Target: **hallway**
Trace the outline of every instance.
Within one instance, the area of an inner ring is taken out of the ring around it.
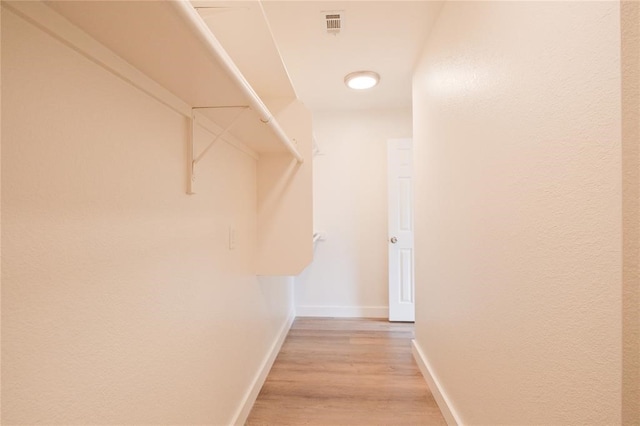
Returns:
[[[640,1],[281,1],[259,0],[83,1],[1,0],[1,106],[0,217],[1,425],[418,425],[640,425]],[[402,277],[401,301],[415,306],[415,324],[389,324],[390,281]],[[390,184],[389,140],[413,139],[413,151],[403,159],[410,173]],[[390,227],[395,193],[403,194],[402,230],[414,230],[407,240]],[[368,90],[353,89],[347,81],[360,70],[379,83]],[[394,262],[404,266],[404,275],[389,271]]]
[[[411,340],[414,335],[414,325],[405,323],[389,323],[385,320],[373,319],[297,318],[294,323],[250,414],[247,425],[291,425],[298,424],[315,425],[340,424],[359,425],[390,424],[435,425],[446,424],[411,355]]]

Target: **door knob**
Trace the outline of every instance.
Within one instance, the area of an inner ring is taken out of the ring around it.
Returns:
[[[390,241],[392,244],[396,244],[398,240],[395,236],[391,238]]]

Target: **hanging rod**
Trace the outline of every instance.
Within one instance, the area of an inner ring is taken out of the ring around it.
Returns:
[[[284,131],[265,105],[244,77],[224,48],[217,39],[211,32],[207,25],[188,0],[179,0],[171,2],[186,21],[190,23],[193,29],[209,51],[226,70],[229,76],[234,80],[249,102],[251,109],[255,111],[259,116],[261,121],[269,126],[287,149],[296,159],[301,164],[304,160]]]

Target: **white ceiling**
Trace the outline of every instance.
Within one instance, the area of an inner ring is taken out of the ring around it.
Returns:
[[[413,67],[441,2],[427,1],[313,1],[303,0],[291,1],[263,0],[262,4],[275,40],[298,97],[312,110],[386,108],[411,107],[411,84]],[[359,70],[371,70],[380,74],[381,80],[378,86],[368,91],[355,91],[346,87],[343,81],[346,74]],[[339,35],[326,34],[323,11],[341,11],[343,18],[343,27]]]
[[[398,108],[411,106],[411,89],[412,71],[418,55],[442,2],[438,0],[357,0],[335,1],[295,0],[191,0],[214,33],[259,95],[264,98],[297,96],[312,110]],[[344,78],[347,74],[360,70],[376,71],[382,77],[379,86],[367,91],[358,91],[346,88]],[[327,34],[324,16],[325,11],[340,11],[344,26],[338,35]]]

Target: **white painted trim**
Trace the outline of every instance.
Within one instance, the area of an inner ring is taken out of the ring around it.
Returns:
[[[388,306],[296,306],[296,313],[298,317],[327,317],[350,318],[388,318]]]
[[[236,412],[232,418],[231,424],[240,426],[245,424],[248,417],[260,391],[281,348],[296,316],[294,310],[292,309],[287,319],[279,331],[277,336],[265,358],[253,381],[247,390]]]
[[[457,412],[456,412],[451,400],[443,389],[431,365],[415,339],[412,339],[412,350],[414,358],[433,395],[435,400],[439,407],[448,425],[452,426],[463,425]]]

